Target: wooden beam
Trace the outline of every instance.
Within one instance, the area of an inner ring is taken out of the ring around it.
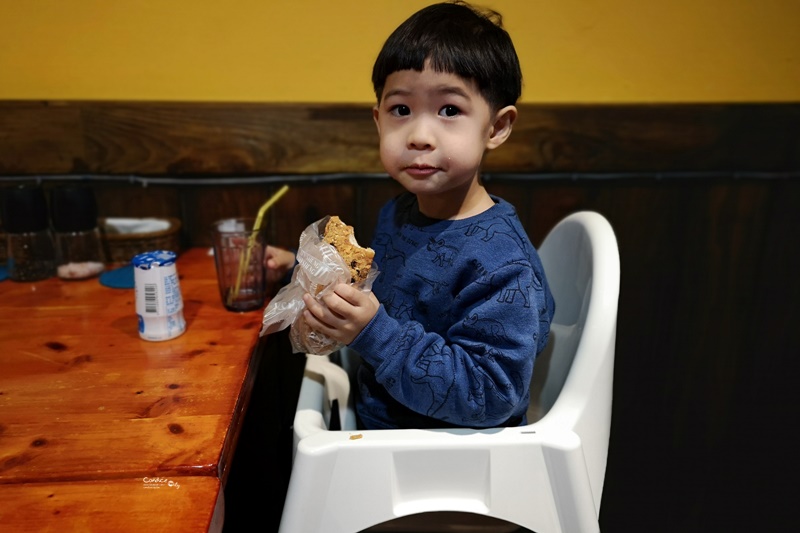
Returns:
[[[201,176],[239,176],[300,173],[383,172],[370,105],[344,104],[157,103],[151,102],[34,102],[0,101],[0,175],[83,174]],[[800,169],[800,104],[658,105],[548,105],[522,104],[513,136],[505,145],[487,156],[485,170],[489,172],[584,172],[795,171]]]

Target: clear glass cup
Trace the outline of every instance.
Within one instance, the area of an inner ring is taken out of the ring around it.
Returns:
[[[8,261],[7,263],[8,275],[11,280],[24,282],[44,280],[55,275],[54,247],[51,234],[48,230],[17,233],[8,233],[7,238]]]
[[[37,281],[52,277],[55,273],[55,252],[49,225],[46,198],[43,190],[40,186],[20,185],[2,191],[2,207],[3,225],[7,235],[7,266],[9,279],[16,281]]]
[[[55,232],[56,250],[57,274],[61,279],[72,280],[87,279],[98,275],[105,269],[105,262],[101,244],[101,237],[98,229],[94,228],[86,231]]]
[[[264,230],[253,231],[254,218],[230,218],[216,221],[212,227],[212,239],[219,290],[223,305],[230,311],[250,311],[263,308],[266,296],[264,254],[266,243]]]
[[[101,238],[98,226],[97,204],[93,190],[88,186],[81,184],[69,184],[56,187],[51,191],[50,212],[52,224],[55,235],[57,275],[61,278],[67,280],[87,279],[99,275],[104,269],[105,261],[101,245]]]

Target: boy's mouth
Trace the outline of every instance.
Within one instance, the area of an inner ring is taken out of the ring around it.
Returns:
[[[412,176],[421,177],[429,176],[441,170],[437,167],[421,164],[415,164],[404,167],[405,172]]]

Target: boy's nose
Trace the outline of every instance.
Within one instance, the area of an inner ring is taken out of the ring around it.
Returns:
[[[421,150],[428,150],[433,149],[435,144],[432,130],[426,120],[416,120],[409,125],[409,129],[407,143],[408,149]]]

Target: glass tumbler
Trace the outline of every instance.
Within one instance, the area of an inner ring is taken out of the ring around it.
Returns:
[[[212,227],[212,239],[219,290],[223,305],[229,310],[240,312],[261,309],[264,305],[266,293],[265,278],[264,253],[266,242],[264,229],[253,231],[254,218],[231,218],[216,221]]]
[[[17,187],[6,189],[3,195],[3,223],[7,236],[7,264],[9,279],[16,281],[37,281],[52,277],[55,273],[55,253],[49,224],[46,199],[43,190],[37,186],[22,185]]]
[[[51,194],[51,218],[55,234],[57,274],[60,278],[68,280],[86,279],[99,275],[104,269],[105,263],[98,223],[96,199],[91,188],[79,185],[69,185],[55,188]]]

